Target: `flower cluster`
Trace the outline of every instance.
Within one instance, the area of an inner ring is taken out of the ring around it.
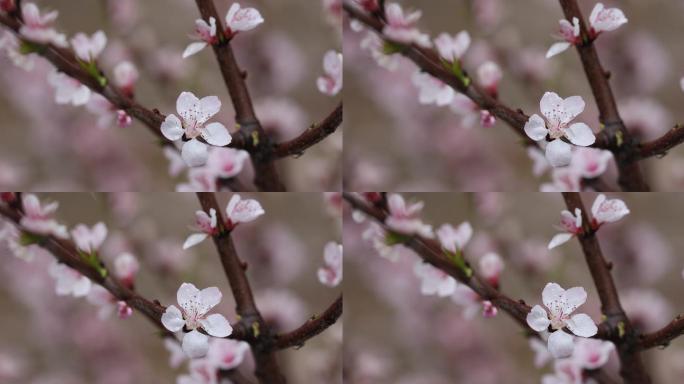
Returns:
[[[215,384],[219,382],[219,371],[225,371],[235,369],[243,362],[246,354],[249,350],[249,345],[245,342],[226,339],[213,338],[209,343],[208,350],[205,357],[191,360],[189,364],[189,373],[180,376],[176,379],[178,384]],[[175,342],[169,341],[168,348],[174,351],[177,347]],[[177,361],[184,356],[177,353]]]

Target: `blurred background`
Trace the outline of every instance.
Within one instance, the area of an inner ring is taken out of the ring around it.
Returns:
[[[39,58],[31,73],[13,66],[4,53],[0,57],[0,128],[3,138],[0,142],[0,187],[8,189],[47,191],[169,191],[188,180],[184,170],[177,178],[169,175],[169,160],[165,158],[154,136],[141,123],[135,122],[128,128],[113,126],[103,129],[97,126],[97,117],[84,108],[54,104],[54,89],[45,82],[52,65]],[[222,102],[221,112],[211,121],[220,121],[230,130],[234,130],[234,111],[211,48],[184,60],[180,56],[188,44],[199,14],[193,0],[108,0],[88,1],[58,0],[46,1],[36,0],[40,10],[59,10],[59,15],[55,27],[70,38],[77,32],[93,33],[98,30],[105,31],[109,42],[99,61],[106,74],[111,75],[116,63],[130,60],[140,70],[140,79],[136,87],[136,100],[151,109],[156,107],[164,114],[175,113],[175,102],[181,91],[190,90],[199,97],[217,94]],[[256,7],[265,19],[263,24],[233,40],[238,62],[248,73],[247,81],[258,116],[266,130],[278,141],[291,139],[329,114],[341,98],[322,95],[316,87],[316,78],[323,74],[322,59],[327,50],[340,50],[341,32],[339,13],[331,11],[328,0],[288,0],[250,0],[241,2],[242,7]],[[298,158],[278,161],[289,190],[310,191],[338,190],[341,182],[341,157],[342,133],[338,132]],[[223,18],[233,1],[215,0],[218,11]],[[251,166],[241,174],[241,179],[251,185]]]
[[[165,349],[156,327],[138,313],[123,321],[112,315],[107,321],[97,317],[98,308],[83,299],[55,295],[55,281],[47,272],[53,257],[47,253],[39,253],[31,263],[15,257],[1,242],[0,305],[5,309],[0,319],[0,383],[73,384],[175,383],[176,376],[187,372],[186,364],[177,369],[169,368],[170,353]],[[56,218],[71,228],[80,222],[91,226],[101,220],[109,227],[109,236],[99,253],[108,266],[121,252],[131,252],[142,264],[136,280],[136,290],[150,300],[158,299],[163,305],[176,304],[176,291],[183,281],[193,283],[200,289],[216,285],[223,293],[222,301],[213,311],[235,322],[235,304],[213,243],[208,240],[184,252],[180,246],[190,233],[195,211],[201,209],[194,194],[171,193],[63,194],[39,194],[40,199],[60,202]],[[322,194],[304,193],[273,194],[263,193],[242,196],[258,199],[266,213],[255,221],[241,225],[232,233],[239,254],[249,265],[248,274],[260,311],[279,333],[291,330],[325,309],[340,294],[341,288],[327,288],[319,283],[316,270],[323,264],[323,247],[329,241],[340,242],[341,217],[328,209]],[[341,358],[342,326],[341,321],[307,343],[302,348],[285,350],[277,354],[281,367],[291,383],[341,383]],[[239,370],[253,382],[253,362],[249,355]],[[225,207],[231,195],[219,195],[219,206]]]
[[[542,375],[553,371],[552,365],[535,368],[534,354],[521,328],[501,310],[495,318],[483,318],[480,311],[471,319],[465,318],[462,309],[451,299],[420,295],[420,279],[412,271],[419,256],[404,248],[397,263],[381,257],[361,235],[369,223],[359,224],[344,218],[344,239],[346,263],[345,294],[345,382],[356,384],[527,383],[539,383]],[[502,291],[514,299],[521,299],[530,305],[541,304],[541,293],[546,283],[555,281],[564,288],[583,286],[588,294],[588,300],[578,311],[589,315],[596,321],[600,321],[600,304],[578,241],[574,239],[550,252],[546,245],[559,230],[555,227],[565,206],[561,194],[541,193],[435,193],[403,194],[408,201],[425,201],[422,220],[436,228],[445,223],[456,226],[465,221],[472,223],[474,234],[463,254],[476,268],[478,258],[489,252],[497,252],[506,263],[500,281]],[[613,274],[623,306],[635,325],[646,332],[654,331],[665,325],[684,309],[684,299],[682,295],[684,259],[679,250],[684,246],[678,219],[684,215],[682,197],[675,194],[611,194],[608,198],[622,198],[632,212],[619,222],[605,225],[597,233],[605,257],[614,264]],[[655,383],[679,383],[684,375],[684,339],[678,338],[666,349],[650,349],[642,355]],[[605,369],[614,378],[618,378],[617,356],[613,353]],[[596,194],[582,194],[585,208],[589,210]]]
[[[538,191],[540,184],[549,180],[549,174],[536,178],[532,173],[532,162],[520,144],[520,138],[504,123],[498,121],[493,128],[482,128],[477,123],[470,128],[463,126],[462,119],[446,107],[418,104],[418,91],[410,80],[417,67],[404,58],[393,73],[378,66],[367,51],[360,49],[360,43],[368,32],[356,33],[345,23],[344,37],[347,125],[345,159],[345,189],[355,191],[385,190],[398,191]],[[497,63],[503,69],[503,79],[499,85],[499,99],[514,108],[522,108],[527,114],[538,113],[540,99],[545,91],[552,90],[564,97],[581,94],[588,106],[578,119],[598,131],[598,114],[577,53],[572,49],[547,61],[544,56],[558,32],[558,20],[564,17],[557,1],[541,0],[397,0],[406,9],[422,10],[422,17],[416,26],[433,38],[445,31],[452,35],[466,29],[472,37],[472,43],[464,58],[465,67],[473,77],[478,66],[489,59]],[[612,73],[611,82],[624,121],[636,137],[648,140],[658,137],[684,119],[681,112],[684,94],[678,82],[684,75],[684,57],[680,40],[684,27],[680,21],[684,10],[684,0],[623,0],[602,2],[608,7],[620,7],[630,21],[617,30],[601,35],[596,44],[603,66]],[[678,147],[662,159],[652,159],[642,163],[653,190],[684,190],[684,148]],[[586,19],[597,1],[579,0]],[[605,178],[615,185],[613,164]]]

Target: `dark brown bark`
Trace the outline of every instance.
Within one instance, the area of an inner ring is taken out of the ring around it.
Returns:
[[[341,101],[336,108],[321,122],[312,126],[297,137],[289,141],[277,144],[274,150],[275,156],[279,158],[293,156],[298,156],[304,153],[304,151],[321,141],[336,131],[341,124],[343,119],[343,105]]]
[[[677,125],[661,137],[649,142],[641,143],[638,148],[638,154],[640,159],[643,159],[655,156],[658,157],[666,155],[669,150],[683,143],[684,141],[684,125]]]
[[[684,334],[684,315],[679,315],[667,325],[661,329],[652,333],[641,335],[640,341],[642,349],[647,349],[655,347],[666,346],[674,339]]]
[[[322,314],[311,319],[298,328],[290,332],[276,336],[276,348],[283,349],[293,347],[302,347],[306,341],[323,332],[337,321],[342,314],[343,308],[343,300],[341,294]]]

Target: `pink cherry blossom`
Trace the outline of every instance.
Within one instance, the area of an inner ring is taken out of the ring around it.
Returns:
[[[68,234],[65,226],[58,223],[52,217],[59,205],[58,201],[42,205],[39,199],[34,194],[24,194],[22,197],[22,203],[24,214],[20,221],[21,226],[31,232],[43,235],[53,235],[60,238],[67,238]]]
[[[419,102],[422,104],[435,104],[438,106],[445,106],[450,104],[454,99],[455,91],[450,86],[438,79],[426,73],[417,70],[412,77],[412,82],[419,90]]]
[[[482,310],[483,317],[485,312],[479,295],[465,284],[457,284],[451,296],[452,301],[462,309],[462,316],[466,319],[472,319]],[[496,307],[488,308],[487,309],[489,313],[496,312]]]
[[[404,14],[404,11],[399,3],[388,3],[385,7],[385,11],[387,23],[383,29],[382,33],[390,39],[399,43],[410,44],[414,43],[420,46],[429,47],[431,44],[429,35],[421,33],[415,26],[416,22],[421,18],[422,11],[415,11]]]
[[[442,247],[449,252],[456,253],[462,252],[465,247],[472,237],[473,231],[472,227],[469,222],[463,222],[456,228],[455,228],[449,224],[444,224],[436,231],[437,237]]]
[[[580,367],[583,369],[592,370],[603,367],[607,362],[611,354],[615,349],[613,342],[587,338],[577,338],[575,344],[575,348],[571,359]]]
[[[182,375],[177,378],[176,384],[218,384],[218,370],[209,359],[205,358],[194,359],[189,362],[189,375]]]
[[[72,237],[78,249],[83,252],[90,254],[97,252],[97,251],[103,243],[107,235],[107,226],[101,222],[96,224],[92,228],[88,228],[86,225],[81,224],[77,225],[71,232]]]
[[[483,312],[482,314],[484,318],[492,318],[496,316],[498,312],[497,308],[496,308],[491,301],[486,300],[482,302]]]
[[[468,128],[474,126],[479,119],[481,123],[488,123],[487,121],[483,121],[483,116],[482,112],[487,112],[485,111],[480,111],[479,107],[468,97],[460,93],[456,93],[453,97],[451,104],[449,106],[450,110],[461,117],[461,126]],[[490,116],[484,116],[488,120]]]
[[[248,343],[241,341],[226,339],[212,339],[210,343],[209,350],[207,354],[207,360],[218,369],[227,370],[235,369],[243,362],[246,355],[250,348]]]
[[[538,332],[545,332],[550,325],[553,330],[548,339],[548,349],[555,358],[571,357],[574,347],[573,337],[562,329],[566,327],[574,334],[581,337],[591,337],[597,333],[597,326],[589,316],[582,313],[570,316],[577,308],[586,302],[587,294],[583,287],[574,287],[566,290],[556,283],[548,283],[542,293],[542,300],[546,308],[536,304],[527,315],[527,324],[534,330]]]
[[[560,39],[564,41],[554,43],[549,49],[546,54],[547,59],[552,57],[567,50],[570,46],[578,44],[581,40],[580,35],[580,27],[578,18],[573,17],[572,24],[567,20],[563,19],[559,21],[560,27]]]
[[[628,214],[631,213],[630,212],[625,203],[619,199],[613,199],[607,200],[604,194],[598,195],[591,208],[592,214],[594,220],[593,224],[597,227],[605,223],[610,223],[618,221]]]
[[[76,80],[63,73],[59,72],[55,70],[48,75],[48,83],[56,89],[55,102],[58,104],[71,104],[75,106],[85,105],[90,99],[91,93],[90,89]]]
[[[114,84],[121,89],[128,95],[132,95],[135,84],[139,78],[139,73],[135,65],[128,61],[124,61],[116,65],[113,71]]]
[[[576,208],[574,216],[570,211],[564,209],[561,213],[561,217],[560,228],[563,232],[555,235],[549,243],[548,245],[548,249],[552,249],[568,241],[573,237],[576,236],[582,232],[582,217],[580,208]]]
[[[210,16],[209,23],[202,19],[197,19],[195,22],[195,32],[194,39],[199,40],[188,45],[184,51],[181,57],[186,58],[197,53],[205,48],[209,45],[213,45],[218,43],[218,37],[216,33],[217,29],[216,24],[216,19]]]
[[[408,235],[418,234],[427,237],[432,237],[433,235],[431,226],[423,223],[421,219],[417,217],[424,206],[423,202],[420,202],[407,204],[402,196],[398,194],[389,194],[388,201],[389,215],[386,219],[385,223],[391,230]]]
[[[452,295],[455,291],[457,283],[456,280],[445,272],[421,260],[417,260],[414,269],[414,273],[421,281],[421,285],[420,290],[423,295],[436,295],[440,297],[446,297]]]
[[[244,167],[245,162],[249,159],[249,153],[243,150],[237,150],[232,148],[216,147],[212,147],[210,150],[208,159],[206,165],[209,171],[219,178],[231,178],[235,177],[241,173]]]
[[[182,347],[187,355],[193,358],[205,357],[209,348],[208,336],[198,331],[199,327],[208,334],[215,337],[228,337],[232,332],[232,327],[223,315],[217,314],[206,315],[209,311],[221,301],[222,295],[217,287],[209,287],[200,291],[193,284],[183,283],[177,291],[177,301],[181,308],[180,310],[173,305],[168,306],[162,316],[161,321],[165,328],[172,332],[177,332],[185,328],[191,332],[183,334]]]
[[[490,128],[494,126],[496,122],[496,118],[493,114],[486,110],[481,110],[480,113],[480,125],[484,128]]]
[[[323,66],[325,74],[317,79],[317,85],[320,92],[329,96],[333,96],[340,92],[342,88],[343,64],[342,66],[343,59],[342,54],[330,49],[325,55],[323,62]]]
[[[258,201],[253,199],[242,199],[239,194],[234,194],[229,201],[226,210],[227,218],[227,222],[226,226],[230,229],[234,228],[237,224],[250,222],[256,219],[265,213],[262,207]]]
[[[46,44],[50,43],[60,47],[66,47],[68,46],[65,34],[59,33],[51,26],[58,16],[58,12],[54,11],[41,15],[37,6],[33,3],[24,3],[21,8],[22,14],[22,18],[24,22],[19,31],[22,36],[31,41],[38,43]]]
[[[596,178],[602,175],[607,169],[610,162],[613,158],[612,152],[605,150],[587,147],[576,147],[573,152],[570,167],[576,171],[581,178]]]
[[[524,128],[527,135],[535,141],[544,140],[548,134],[552,141],[546,145],[546,156],[552,166],[561,167],[569,164],[572,157],[572,146],[560,139],[564,137],[577,146],[589,146],[595,142],[595,137],[590,127],[583,123],[568,124],[584,110],[585,103],[581,96],[574,96],[563,99],[553,92],[546,92],[540,102],[540,110],[546,119],[546,123],[539,115],[535,114],[530,117]]]
[[[74,297],[85,297],[90,291],[92,285],[90,280],[77,271],[67,266],[56,261],[54,261],[51,265],[48,271],[50,275],[56,280],[56,293],[61,296],[70,295]]]
[[[490,284],[496,287],[499,283],[499,279],[502,272],[504,268],[504,263],[500,256],[496,253],[490,252],[481,257],[478,262],[479,267],[478,270],[481,276],[487,280]]]
[[[6,222],[0,230],[0,245],[4,244],[7,248],[14,256],[27,262],[31,262],[35,257],[37,246],[33,245],[23,246],[21,242],[20,232],[15,225],[8,222]]]
[[[254,8],[241,8],[238,2],[231,5],[231,6],[226,16],[226,20],[227,28],[226,35],[230,38],[239,32],[249,31],[255,28],[260,24],[264,22],[264,20],[258,10]]]
[[[328,242],[324,249],[324,266],[318,269],[318,280],[324,285],[331,287],[339,285],[342,280],[343,256],[342,245],[334,242]]]
[[[105,48],[107,41],[106,35],[101,31],[97,31],[90,37],[83,33],[77,33],[71,40],[71,44],[78,58],[83,61],[87,62],[91,62],[95,61]]]
[[[551,176],[552,178],[552,183],[545,183],[539,188],[543,192],[579,192],[581,189],[581,178],[579,173],[574,169],[570,167],[563,168],[553,168]]]
[[[451,62],[455,62],[461,60],[463,56],[468,49],[471,43],[471,37],[467,31],[462,31],[455,35],[453,37],[446,33],[442,33],[434,40],[435,46],[438,52],[443,59]]]
[[[597,3],[591,13],[589,19],[592,35],[595,36],[603,32],[612,31],[618,28],[622,25],[628,22],[628,21],[623,12],[617,8],[604,8],[603,3]]]
[[[176,188],[177,192],[215,192],[217,189],[216,176],[213,171],[206,167],[201,167],[197,168],[191,168],[188,173],[188,182],[180,184]]]
[[[118,255],[114,261],[113,267],[113,272],[114,276],[118,279],[125,285],[132,288],[136,276],[139,270],[140,266],[138,261],[134,255],[125,252]]]
[[[228,145],[231,141],[231,136],[223,124],[215,122],[205,125],[205,123],[221,109],[221,103],[217,96],[209,96],[199,99],[192,92],[182,92],[177,99],[176,106],[180,119],[173,114],[169,114],[161,126],[161,131],[166,138],[172,141],[178,141],[184,138],[190,140],[182,143],[181,156],[191,168],[203,165],[207,162],[208,154],[207,145],[197,139],[201,136],[210,145],[222,147]]]
[[[195,229],[200,232],[191,234],[185,241],[183,245],[184,250],[194,246],[200,243],[210,236],[218,234],[216,210],[212,208],[209,215],[205,211],[199,210],[195,212],[196,219],[195,222]]]
[[[583,379],[582,376],[582,371],[572,359],[559,359],[554,362],[554,370],[553,374],[547,374],[542,377],[542,384],[581,384]]]
[[[479,66],[477,70],[477,74],[478,82],[488,93],[495,96],[498,92],[498,85],[501,80],[503,76],[501,69],[496,63],[491,61],[487,61]]]

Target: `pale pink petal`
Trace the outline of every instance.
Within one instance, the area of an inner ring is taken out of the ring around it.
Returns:
[[[555,283],[548,283],[545,287],[542,292],[542,301],[546,307],[550,309],[554,307],[555,303],[561,298],[565,291],[559,284]]]
[[[182,308],[187,311],[188,309],[192,307],[200,291],[193,284],[189,283],[183,283],[179,288],[177,292],[177,301]]]
[[[169,305],[166,309],[161,318],[162,323],[166,329],[172,332],[176,332],[182,329],[185,324],[181,311],[173,305]]]
[[[215,306],[221,301],[222,295],[221,291],[216,287],[209,287],[200,291],[199,296],[200,300],[205,307],[209,310]]]
[[[540,332],[547,330],[550,323],[547,312],[539,305],[535,305],[527,315],[526,320],[528,325],[535,331]]]
[[[565,112],[563,123],[567,123],[572,120],[582,112],[584,111],[585,107],[585,102],[581,96],[572,96],[563,100],[561,107]]]
[[[569,42],[556,42],[549,48],[546,54],[547,59],[559,54],[563,52],[568,49],[571,45]]]
[[[185,250],[198,244],[205,240],[208,236],[207,234],[203,233],[195,233],[188,236],[183,245],[183,249]]]
[[[573,234],[569,233],[559,233],[554,236],[548,245],[548,249],[550,250],[555,248],[565,243],[570,240],[573,236]]]
[[[545,92],[540,101],[540,109],[543,115],[552,122],[552,117],[559,109],[563,102],[563,99],[559,95],[554,92]]]
[[[593,132],[589,126],[583,123],[574,123],[565,130],[565,135],[573,144],[584,147],[592,145],[596,140],[595,136]]]
[[[175,115],[171,114],[166,117],[166,118],[161,127],[162,134],[168,139],[172,141],[176,141],[180,139],[183,135],[184,131],[183,130],[181,121]]]
[[[184,335],[182,343],[182,347],[185,352],[189,357],[194,358],[200,358],[205,356],[209,348],[209,344],[208,343],[209,337],[203,334],[196,330],[194,330]]]
[[[201,134],[204,139],[210,144],[216,146],[222,147],[228,145],[232,140],[232,138],[228,131],[223,124],[217,122],[213,122],[205,126]]]
[[[181,156],[189,167],[197,167],[206,164],[207,159],[208,155],[207,145],[195,139],[189,141],[184,143],[181,152]]]
[[[198,118],[198,123],[202,124],[218,113],[221,107],[221,103],[220,99],[216,96],[205,96],[200,101],[200,112]]]
[[[183,119],[187,121],[190,117],[192,121],[195,121],[196,116],[200,109],[199,106],[200,101],[193,93],[189,92],[182,92],[177,99],[176,106],[177,111],[181,117]]]
[[[596,325],[592,319],[588,315],[584,314],[577,314],[573,316],[566,323],[567,326],[575,335],[583,337],[591,337],[595,335],[598,330]]]
[[[550,353],[557,359],[568,357],[572,355],[574,348],[573,337],[569,334],[561,330],[558,330],[552,333],[551,333],[548,339],[548,348]]]
[[[232,332],[232,328],[230,324],[227,319],[223,316],[219,314],[213,314],[208,316],[204,319],[200,320],[203,329],[210,335],[216,337],[225,337],[229,336]]]
[[[203,42],[194,42],[188,45],[184,51],[182,55],[184,59],[197,53],[204,49],[208,45],[207,43],[202,41]]]
[[[538,115],[534,113],[529,119],[524,126],[524,130],[527,135],[532,139],[536,141],[543,140],[548,133],[544,120]]]
[[[560,167],[567,166],[570,162],[572,158],[572,149],[571,145],[559,139],[557,139],[552,141],[547,144],[545,153],[546,157],[550,164],[554,167]]]

